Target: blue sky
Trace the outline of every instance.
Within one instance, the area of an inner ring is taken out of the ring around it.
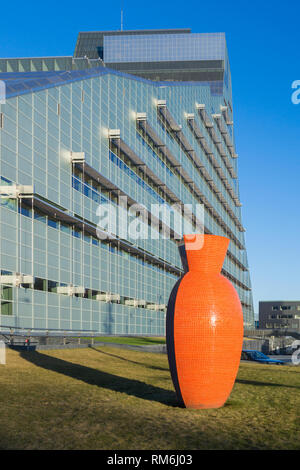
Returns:
[[[300,149],[300,105],[291,104],[292,82],[300,79],[300,3],[293,1],[224,1],[204,2],[192,0],[185,2],[174,0],[143,2],[135,0],[124,0],[124,29],[176,28],[189,27],[195,32],[226,32],[232,76],[236,147],[239,157],[240,196],[243,203],[243,222],[247,230],[246,241],[253,288],[255,312],[258,312],[258,300],[300,300],[300,219],[299,215]],[[54,2],[7,2],[1,5],[0,57],[11,57],[72,55],[78,31],[120,29],[120,12],[122,0],[113,0],[105,2],[91,0],[85,4],[68,1]]]

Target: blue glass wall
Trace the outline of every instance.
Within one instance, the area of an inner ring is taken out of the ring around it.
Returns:
[[[249,328],[253,323],[252,294],[243,233],[209,184],[159,117],[157,102],[164,99],[169,111],[181,128],[185,136],[237,219],[241,221],[241,208],[236,205],[215,169],[189,127],[186,115],[193,112],[195,121],[212,150],[231,187],[238,195],[238,183],[229,173],[222,157],[213,143],[210,134],[197,109],[197,104],[204,104],[210,118],[224,106],[224,96],[212,93],[209,84],[158,83],[99,68],[92,70],[29,76],[7,76],[8,94],[6,104],[0,106],[2,127],[0,131],[0,164],[1,186],[33,185],[35,189],[25,205],[13,198],[2,199],[0,209],[0,265],[2,275],[32,275],[33,283],[18,287],[8,282],[1,284],[1,326],[88,330],[106,334],[164,334],[165,308],[170,292],[180,273],[181,265],[176,242],[172,240],[137,239],[134,244],[141,254],[136,254],[119,246],[103,242],[69,223],[63,223],[40,210],[33,204],[39,199],[65,213],[94,226],[98,223],[97,210],[100,201],[113,200],[110,191],[81,174],[71,161],[71,152],[82,152],[88,165],[96,172],[132,199],[144,205],[151,212],[151,202],[168,202],[165,192],[126,160],[125,156],[111,148],[108,129],[119,129],[122,140],[182,203],[197,204],[199,200],[166,159],[138,128],[136,119],[137,113],[146,113],[148,123],[185,170],[220,217],[219,222],[210,210],[205,209],[205,226],[212,233],[228,236],[229,230],[233,235],[223,269],[236,287],[243,305],[245,325]],[[216,52],[202,48],[201,54],[222,54],[223,36],[217,34],[211,46]],[[84,287],[84,294],[67,295],[62,288],[70,286]],[[226,149],[227,155],[237,173],[237,162]],[[119,296],[107,301],[102,296],[107,294]],[[215,122],[214,131],[223,139]],[[159,260],[160,265],[152,262],[153,258]],[[137,307],[133,300],[141,302]]]

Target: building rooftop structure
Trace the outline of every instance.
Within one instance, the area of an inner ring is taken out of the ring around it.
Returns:
[[[218,82],[219,89],[225,83],[229,94],[231,94],[230,72],[225,35],[224,33],[191,33],[190,29],[174,30],[118,31],[80,32],[75,47],[74,57],[86,57],[90,59],[102,59],[107,67],[157,81],[195,81]]]

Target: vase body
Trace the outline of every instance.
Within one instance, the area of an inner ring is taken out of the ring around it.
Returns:
[[[184,236],[185,246],[184,255],[187,261],[188,270],[176,284],[172,291],[168,305],[166,324],[167,348],[169,364],[172,378],[179,401],[187,408],[217,408],[223,406],[229,396],[234,384],[240,361],[243,338],[243,317],[241,304],[237,293],[230,281],[220,274],[229,243],[229,238],[211,235],[196,235],[199,249],[193,249],[188,241],[190,236]]]

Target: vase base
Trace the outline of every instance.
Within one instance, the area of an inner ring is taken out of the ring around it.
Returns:
[[[188,409],[215,409],[220,408],[224,406],[225,402],[221,402],[223,403],[209,404],[195,404],[183,405]]]

